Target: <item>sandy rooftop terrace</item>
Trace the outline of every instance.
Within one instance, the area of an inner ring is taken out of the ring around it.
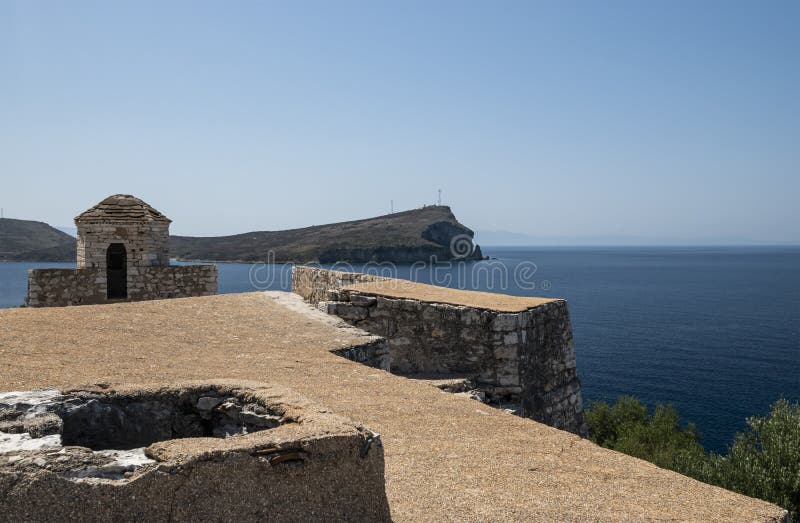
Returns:
[[[704,484],[637,459],[603,449],[586,440],[419,382],[350,361],[330,352],[363,344],[375,338],[348,327],[301,302],[299,297],[284,293],[247,293],[170,300],[61,308],[0,310],[0,391],[25,390],[40,387],[73,387],[90,384],[121,384],[230,379],[270,383],[288,388],[380,434],[384,445],[386,490],[393,519],[400,521],[763,521],[782,521],[784,511],[773,505]]]
[[[425,302],[432,302],[512,313],[522,312],[534,307],[559,300],[554,298],[524,297],[477,291],[469,291],[419,283],[398,279],[388,279],[381,281],[355,283],[342,288],[346,291],[353,291],[361,294],[372,295],[404,299],[413,299]]]

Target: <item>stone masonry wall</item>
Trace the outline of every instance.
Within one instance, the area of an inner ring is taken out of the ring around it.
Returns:
[[[132,301],[214,295],[218,289],[218,270],[216,265],[177,265],[175,266],[154,266],[140,268],[141,274],[128,289],[129,296]]]
[[[516,346],[520,384],[523,390],[520,415],[583,435],[588,431],[583,410],[581,391],[573,345],[573,337],[567,302],[560,299],[512,316],[499,315],[494,319],[493,330],[502,332],[507,350],[513,351]]]
[[[386,278],[363,274],[341,272],[296,265],[293,270],[293,290],[325,311],[371,333],[385,337],[389,346],[390,371],[401,374],[431,376],[464,376],[472,378],[489,401],[496,403],[520,403],[520,415],[584,436],[587,432],[573,347],[572,331],[566,301],[554,301],[517,313],[505,313],[486,309],[358,293],[341,289],[352,283]]]
[[[78,269],[34,269],[29,271],[27,305],[33,307],[99,304],[108,302],[105,269],[90,268]],[[185,266],[160,266],[140,267],[135,275],[128,274],[128,301],[132,301],[212,295],[217,293],[217,267],[213,265],[187,265]]]
[[[341,288],[355,283],[386,280],[387,278],[369,274],[339,271],[306,266],[294,266],[292,272],[292,291],[304,298],[305,300],[315,304],[321,301],[329,300]]]
[[[389,349],[386,340],[379,338],[374,342],[354,347],[340,349],[333,351],[333,353],[350,360],[375,368],[390,371],[390,360]]]
[[[106,279],[104,271],[94,268],[79,269],[61,268],[28,270],[28,291],[26,302],[27,306],[38,307],[76,305],[105,303],[106,299]]]
[[[516,351],[505,345],[504,335],[492,331],[493,312],[454,305],[422,302],[415,300],[363,295],[351,292],[340,292],[340,301],[326,301],[318,303],[321,308],[368,332],[382,336],[388,339],[391,371],[400,374],[429,377],[438,376],[467,376],[475,379],[487,398],[494,402],[521,402],[522,388],[520,384]]]
[[[152,266],[170,266],[168,246],[169,230],[169,223],[146,222],[140,223],[105,222],[101,223],[78,223],[77,246],[77,268],[106,268],[106,253],[109,246],[113,243],[121,243],[125,245],[128,269],[129,273],[139,267]]]

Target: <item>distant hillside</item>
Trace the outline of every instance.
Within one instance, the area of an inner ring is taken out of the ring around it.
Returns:
[[[400,263],[428,260],[434,255],[440,260],[454,259],[454,252],[464,256],[466,246],[473,236],[473,231],[460,224],[448,206],[433,206],[425,208],[360,220],[282,231],[265,231],[218,237],[195,237],[173,236],[169,239],[172,256],[189,260],[238,261],[265,261],[270,259],[269,252],[274,252],[274,261],[282,262],[286,261],[332,263],[338,261],[357,263],[372,261],[384,261]],[[482,259],[480,248],[475,246],[474,252],[467,253],[466,259]]]
[[[0,261],[76,261],[76,239],[42,222],[2,218],[0,222]]]

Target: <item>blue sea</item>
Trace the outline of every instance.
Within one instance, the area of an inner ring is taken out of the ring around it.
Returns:
[[[800,247],[695,247],[541,248],[487,247],[483,252],[494,259],[482,262],[393,267],[387,264],[337,268],[369,271],[428,283],[521,295],[562,297],[569,301],[584,401],[612,401],[620,395],[635,395],[650,405],[669,402],[676,406],[684,422],[694,422],[704,436],[703,443],[708,449],[723,453],[737,431],[743,430],[747,416],[766,414],[771,403],[782,397],[800,403]],[[241,292],[262,289],[289,289],[291,266],[220,263],[220,293]],[[75,264],[0,262],[0,307],[16,307],[24,302],[27,269],[39,267],[71,267]]]

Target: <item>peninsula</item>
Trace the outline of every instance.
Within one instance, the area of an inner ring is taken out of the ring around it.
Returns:
[[[473,231],[460,223],[448,206],[430,206],[372,218],[280,231],[262,231],[219,237],[198,237],[170,236],[170,250],[177,259],[254,262],[260,261],[333,263],[337,261],[359,263],[374,261],[381,262],[410,263],[429,260],[432,256],[440,260],[463,259],[482,259],[480,248],[472,243]]]

